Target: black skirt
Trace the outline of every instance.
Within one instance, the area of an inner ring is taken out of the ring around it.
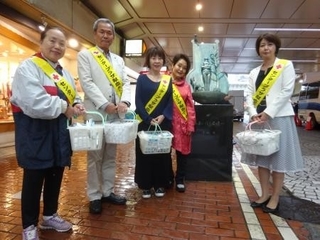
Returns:
[[[154,188],[155,190],[161,187],[166,188],[172,183],[173,177],[172,161],[171,157],[171,153],[159,154],[143,154],[140,148],[140,142],[138,136],[135,143],[136,162],[135,169],[135,176],[134,180],[140,189],[147,190]],[[143,131],[141,130],[147,131],[150,126],[141,121],[138,128],[138,131]],[[162,123],[160,126],[162,130],[166,130],[170,131],[170,127]],[[151,126],[149,130],[151,131],[154,130],[154,126]]]

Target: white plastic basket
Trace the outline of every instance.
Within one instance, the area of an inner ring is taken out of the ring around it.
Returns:
[[[106,118],[105,125],[104,124],[105,139],[106,143],[119,144],[126,144],[134,140],[137,136],[139,121],[135,119],[136,115],[134,111],[128,110],[125,116],[125,119],[107,120],[107,116]]]
[[[138,135],[140,142],[140,148],[143,154],[160,154],[169,153],[171,150],[172,141],[173,135],[168,131],[162,131],[159,125],[157,125],[154,131],[140,131],[139,130]]]
[[[87,111],[87,114],[96,114],[100,116],[102,120],[102,124],[96,124],[92,126],[91,126],[84,124],[78,124],[75,126],[68,126],[68,129],[70,133],[70,137],[72,149],[74,151],[82,151],[86,150],[89,151],[100,150],[102,147],[103,140],[104,126],[104,117],[98,112],[93,112]]]
[[[280,150],[279,144],[281,131],[279,130],[272,130],[269,125],[269,129],[251,129],[251,125],[257,122],[249,123],[244,131],[236,134],[237,141],[240,146],[241,150],[245,153],[257,155],[268,156]]]

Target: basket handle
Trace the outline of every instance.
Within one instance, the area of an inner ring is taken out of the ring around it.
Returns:
[[[135,111],[128,109],[125,115],[125,118],[123,119],[131,119],[135,120],[136,119],[136,115]]]
[[[156,126],[155,127],[153,132],[155,132],[153,133],[160,132],[161,134],[162,130],[159,124],[155,124],[152,126]],[[149,131],[152,125],[150,124],[147,131]]]
[[[248,124],[247,125],[245,129],[246,130],[247,130],[251,131],[252,129],[251,128],[253,124],[258,123],[257,119],[256,121],[253,121]],[[272,130],[270,124],[266,121],[267,122],[263,122],[266,123],[270,130]]]
[[[86,111],[86,114],[94,114],[100,116],[100,117],[102,120],[102,124],[105,124],[105,120],[103,116],[100,112],[94,111]]]
[[[96,111],[86,111],[86,114],[95,114],[100,116],[102,120],[103,126],[105,123],[104,118],[102,114]],[[70,125],[70,121],[68,118],[67,123],[67,127],[71,126]]]
[[[123,119],[131,119],[136,120],[136,115],[135,111],[134,111],[130,109],[129,108],[125,114],[125,118]],[[105,120],[106,122],[108,118],[108,114],[106,114],[104,118]]]

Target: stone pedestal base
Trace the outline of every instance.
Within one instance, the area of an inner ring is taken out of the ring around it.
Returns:
[[[186,180],[220,181],[232,181],[232,156],[233,146],[232,142],[233,130],[233,106],[230,104],[206,104],[204,105],[195,105],[197,122],[196,125],[196,130],[192,138],[192,150],[187,159]]]

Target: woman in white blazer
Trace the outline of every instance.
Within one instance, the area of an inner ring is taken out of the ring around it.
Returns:
[[[249,113],[251,121],[257,121],[257,127],[266,122],[274,129],[281,130],[280,141],[280,150],[269,156],[265,156],[245,154],[242,157],[242,161],[251,164],[253,163],[258,166],[258,171],[261,189],[261,196],[255,201],[251,202],[251,207],[256,208],[260,206],[265,213],[274,213],[279,210],[279,197],[282,189],[285,172],[298,171],[303,169],[303,161],[297,132],[294,120],[294,112],[291,103],[290,98],[293,92],[295,83],[295,72],[292,62],[287,60],[280,61],[280,59],[276,57],[281,45],[281,41],[277,35],[267,33],[258,37],[256,41],[256,51],[263,61],[262,65],[252,70],[249,76],[249,82],[247,90],[247,110]],[[280,72],[272,86],[258,106],[255,107],[253,99],[258,88],[263,81],[270,71],[278,71]],[[271,197],[269,192],[270,186],[269,177],[272,176],[272,192]]]

